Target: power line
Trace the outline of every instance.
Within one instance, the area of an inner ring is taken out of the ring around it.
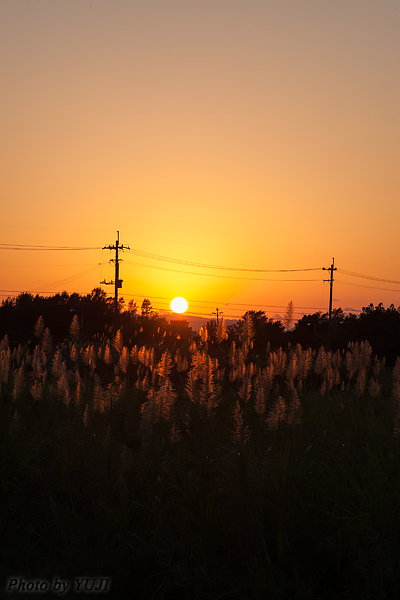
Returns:
[[[39,287],[37,291],[40,292],[44,288],[48,288],[61,286],[67,283],[70,283],[75,280],[90,274],[91,273],[96,271],[100,267],[96,266],[84,271],[77,274],[57,281],[51,284],[46,284],[42,286]]]
[[[161,261],[201,268],[214,269],[228,271],[251,272],[265,273],[268,272],[300,272],[321,270],[321,267],[298,269],[254,269],[234,267],[225,267],[189,261],[168,257],[134,249],[130,249],[129,253],[145,258]]]
[[[50,246],[34,245],[12,244],[0,244],[0,250],[29,250],[63,251],[73,251],[96,250],[100,250],[102,247],[79,247],[57,246]]]
[[[399,289],[387,288],[383,288],[374,286],[370,286],[359,284],[348,282],[343,281],[339,279],[340,284],[343,285],[347,285],[355,287],[359,287],[369,289],[384,291],[399,293],[400,291]]]
[[[191,275],[207,277],[215,277],[219,278],[240,280],[249,281],[256,281],[285,282],[299,282],[320,281],[320,278],[304,279],[280,279],[260,278],[244,277],[224,275],[215,274],[199,273],[192,272],[175,269],[171,269],[164,267],[159,267],[152,265],[144,265],[139,263],[135,263],[130,261],[124,261],[129,265],[142,267],[148,269],[148,268],[170,272]]]
[[[338,272],[346,275],[376,281],[387,283],[390,283],[400,285],[400,281],[396,280],[392,280],[368,275],[360,274],[355,272],[349,271],[342,269],[338,269]]]

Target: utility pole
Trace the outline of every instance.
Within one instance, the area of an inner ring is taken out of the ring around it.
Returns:
[[[115,314],[118,314],[118,289],[122,288],[122,284],[123,280],[119,278],[119,263],[122,259],[119,258],[119,250],[124,251],[122,250],[130,249],[129,246],[124,246],[119,244],[119,231],[117,231],[117,239],[115,245],[111,245],[103,247],[103,249],[115,250],[115,258],[110,260],[110,262],[114,262],[115,266],[115,276],[114,281],[110,281],[108,282],[104,280],[100,283],[107,285],[114,285],[115,289],[114,300],[114,308]]]
[[[224,313],[217,307],[216,310],[216,312],[213,312],[212,315],[216,315],[216,320],[218,326],[219,320],[219,315]]]
[[[330,279],[328,280],[323,280],[325,281],[329,281],[330,285],[330,294],[329,313],[329,328],[331,324],[332,312],[332,308],[333,288],[333,280],[334,282],[333,275],[333,271],[336,271],[337,269],[334,265],[334,257],[332,260],[332,265],[328,268],[323,268],[323,270],[331,271],[330,272]]]

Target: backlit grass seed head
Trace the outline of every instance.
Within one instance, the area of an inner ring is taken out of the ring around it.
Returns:
[[[0,355],[0,381],[3,383],[7,383],[11,366],[11,353],[10,348],[1,350]]]
[[[127,372],[130,360],[130,356],[128,348],[124,346],[121,352],[118,363],[118,366],[121,371],[126,374]]]
[[[18,368],[15,372],[14,370],[13,379],[13,399],[16,400],[21,396],[25,388],[25,383],[24,372],[23,367]]]
[[[82,417],[82,421],[85,427],[87,426],[88,422],[88,417],[89,413],[88,404],[86,404]]]
[[[79,340],[80,334],[80,323],[79,316],[75,313],[71,322],[69,329],[69,335],[72,340],[77,342]]]
[[[392,376],[392,395],[393,407],[395,415],[398,415],[399,419],[399,426],[400,424],[400,359],[398,356],[393,369]]]
[[[199,378],[205,366],[206,362],[206,356],[204,352],[196,350],[192,355],[191,358],[190,371],[195,379]]]
[[[203,344],[207,343],[208,339],[208,330],[206,326],[204,324],[199,330],[199,335],[201,343]]]
[[[312,366],[313,360],[312,354],[312,350],[309,348],[303,352],[298,366],[299,378],[304,381],[306,380]]]
[[[163,379],[167,378],[171,374],[173,363],[171,355],[169,351],[165,350],[162,355],[160,360],[156,367],[156,371],[159,377]]]
[[[112,343],[114,348],[118,354],[121,354],[122,350],[124,346],[124,342],[121,330],[120,328],[116,333]]]
[[[2,339],[0,342],[0,352],[2,352],[9,349],[10,345],[9,342],[9,338],[7,334],[2,338]]]
[[[118,376],[116,376],[113,382],[108,384],[104,392],[104,408],[113,408],[117,404],[120,399],[122,390],[122,385]]]
[[[272,365],[275,374],[280,376],[284,376],[287,360],[287,356],[283,349],[279,348],[277,352],[271,352],[269,355],[269,365]]]
[[[106,364],[110,366],[113,362],[112,354],[110,346],[108,342],[107,343],[104,349],[103,359]]]
[[[238,391],[238,395],[240,399],[241,399],[243,403],[247,403],[250,398],[252,389],[252,378],[254,370],[254,366],[253,363],[249,363],[243,370],[242,377],[241,376],[242,383]]]
[[[373,377],[372,377],[369,382],[368,387],[368,395],[369,395],[373,397],[379,397],[381,394],[381,386],[377,380]]]
[[[76,371],[74,376],[75,380],[75,393],[73,397],[73,401],[76,406],[79,406],[81,402],[83,393],[83,383],[79,373],[79,371]]]
[[[290,403],[288,408],[287,421],[290,426],[295,426],[300,425],[302,417],[302,409],[300,401],[297,394],[296,390],[294,390]]]
[[[365,369],[369,367],[371,362],[372,351],[372,347],[368,341],[362,341],[360,344],[360,367],[364,368]]]
[[[187,379],[186,383],[185,388],[186,393],[191,402],[196,402],[196,392],[197,390],[196,383],[198,379],[194,371],[190,370],[187,375]]]
[[[294,389],[294,382],[297,376],[298,366],[298,358],[296,354],[292,354],[292,355],[289,360],[288,363],[286,370],[285,379],[286,383],[289,388],[290,389]]]
[[[173,423],[170,430],[169,438],[171,443],[176,443],[182,440],[182,433],[178,426],[174,423]]]
[[[76,363],[77,362],[78,362],[79,355],[79,351],[77,345],[75,344],[73,344],[70,350],[70,359]]]
[[[46,327],[41,338],[41,342],[40,343],[42,352],[43,352],[46,357],[50,355],[52,353],[54,346],[53,338],[50,329]]]
[[[264,414],[266,405],[267,392],[261,381],[258,375],[255,381],[255,388],[256,390],[254,404],[254,408],[257,414],[261,416]]]
[[[281,424],[286,420],[286,413],[287,409],[285,401],[283,397],[279,396],[271,409],[268,414],[266,421],[269,430],[272,431],[278,429]]]
[[[68,372],[65,363],[62,363],[59,369],[59,373],[57,379],[57,389],[58,393],[63,400],[67,406],[69,406],[70,398],[70,393],[68,379]]]
[[[182,357],[178,347],[174,357],[174,361],[176,365],[176,368],[177,372],[183,372],[188,370],[189,366],[186,356]]]
[[[322,375],[323,371],[327,368],[328,364],[328,357],[326,352],[322,345],[318,351],[317,355],[314,369],[315,373]]]
[[[252,343],[254,339],[255,335],[255,331],[253,322],[252,318],[250,314],[246,313],[243,319],[240,333],[239,338],[242,344],[242,347],[246,356],[248,351],[252,346]]]
[[[216,343],[221,343],[226,340],[228,339],[228,334],[226,331],[224,318],[220,319],[217,325],[215,333],[215,339]]]
[[[333,368],[329,365],[328,365],[324,373],[324,381],[327,389],[330,390],[332,389],[335,382],[335,376]]]
[[[364,393],[366,385],[367,379],[366,371],[365,367],[364,367],[360,369],[360,370],[357,377],[355,389],[356,389],[356,393],[360,396]]]
[[[32,396],[35,400],[36,402],[40,400],[43,396],[44,389],[44,385],[42,381],[35,379],[32,385],[29,390]]]
[[[174,405],[177,395],[171,382],[167,377],[163,382],[160,388],[157,392],[156,398],[157,406],[157,414],[160,420],[164,420],[165,422],[169,422],[172,416],[173,409]]]
[[[341,353],[338,349],[332,356],[332,366],[335,368],[339,369],[342,361]]]
[[[34,329],[34,336],[40,339],[43,333],[45,328],[44,319],[42,315],[40,315],[37,320]]]
[[[136,345],[132,347],[130,354],[130,359],[132,363],[133,364],[137,364],[139,361],[139,357],[138,355],[139,353],[137,345]]]
[[[106,405],[106,398],[105,393],[101,385],[99,376],[95,373],[94,380],[93,406],[95,411],[102,413],[106,412],[105,411]]]
[[[250,438],[250,430],[248,426],[244,426],[243,414],[241,406],[239,401],[236,401],[233,413],[234,429],[234,439],[238,442],[242,444],[246,444]]]
[[[60,376],[62,369],[61,351],[62,350],[58,349],[55,354],[53,361],[52,368],[51,370],[54,377],[57,378]]]

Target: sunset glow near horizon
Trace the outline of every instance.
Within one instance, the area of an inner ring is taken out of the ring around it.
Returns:
[[[400,8],[396,0],[325,0],[206,0],[94,1],[86,4],[78,0],[3,0],[0,5],[1,149],[2,210],[0,255],[1,299],[26,291],[47,295],[63,291],[85,293],[114,278],[113,253],[106,247],[115,244],[116,234],[127,249],[120,252],[121,296],[138,304],[148,297],[157,311],[168,314],[170,300],[178,293],[189,301],[188,315],[198,314],[208,320],[217,307],[226,319],[239,317],[248,309],[264,310],[271,319],[280,317],[291,300],[297,317],[329,308],[329,268],[335,258],[333,307],[354,312],[371,303],[400,306],[399,190]],[[114,286],[101,285],[112,296]]]

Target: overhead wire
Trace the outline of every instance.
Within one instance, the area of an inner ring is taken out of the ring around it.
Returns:
[[[36,245],[14,244],[10,244],[0,243],[0,250],[30,250],[63,251],[73,251],[96,250],[100,250],[102,247],[84,247],[54,246]]]
[[[240,280],[249,281],[260,281],[283,282],[289,282],[320,281],[320,278],[304,279],[280,279],[262,278],[244,277],[224,275],[216,274],[198,273],[186,271],[175,269],[170,269],[166,267],[159,267],[152,265],[145,265],[125,260],[126,263],[135,266],[154,269],[159,270],[176,273],[207,277],[215,277],[219,278]]]
[[[346,275],[361,278],[386,283],[390,283],[400,285],[400,281],[398,280],[394,280],[383,278],[367,275],[354,272],[339,268],[338,267],[337,272]]]
[[[208,263],[201,263],[168,257],[134,249],[127,249],[126,252],[144,258],[184,265],[195,267],[228,271],[251,272],[265,273],[268,272],[300,272],[321,270],[323,268],[319,267],[298,269],[255,269],[236,267],[228,267],[206,264]]]
[[[355,287],[359,287],[369,289],[385,291],[400,293],[400,289],[386,288],[378,287],[374,286],[370,286],[359,284],[348,282],[344,282],[346,281],[339,280],[342,285],[347,285]]]

